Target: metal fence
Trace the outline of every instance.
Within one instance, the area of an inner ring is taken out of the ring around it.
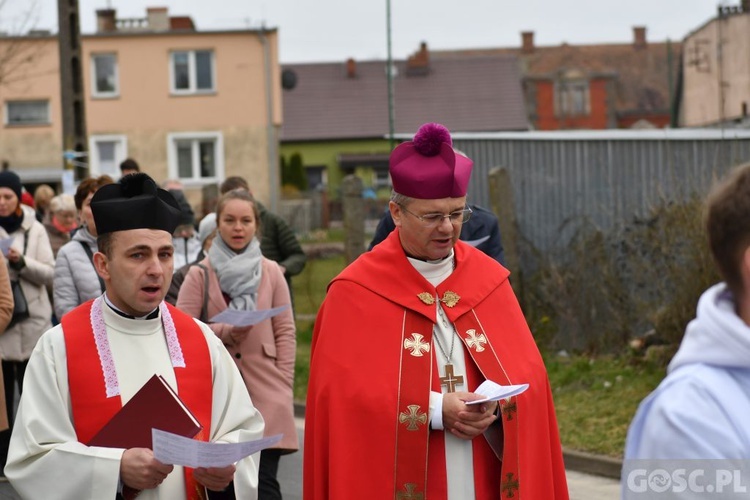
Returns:
[[[520,233],[535,249],[543,252],[564,247],[581,224],[591,224],[602,230],[647,214],[650,207],[663,202],[682,198],[692,193],[704,194],[715,179],[734,166],[750,160],[750,130],[665,129],[661,130],[628,130],[471,134],[454,134],[454,146],[472,158],[475,164],[469,191],[469,200],[487,207],[491,206],[487,178],[490,170],[499,167],[508,169],[513,189],[515,211]]]

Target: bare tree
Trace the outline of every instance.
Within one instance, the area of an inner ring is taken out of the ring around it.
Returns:
[[[38,0],[15,0],[21,7],[17,16],[11,16],[6,14],[10,9],[12,0],[0,0],[0,89],[38,75],[35,71],[35,64],[43,50],[43,44],[37,43],[36,38],[41,35],[34,36],[33,29],[38,20],[37,12]]]

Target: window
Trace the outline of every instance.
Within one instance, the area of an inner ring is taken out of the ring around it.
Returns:
[[[46,100],[36,100],[32,101],[6,101],[6,125],[46,125],[50,123],[49,108],[49,102]]]
[[[171,91],[175,94],[186,94],[207,93],[215,91],[214,60],[214,53],[210,50],[204,50],[200,51],[187,51],[171,52],[171,59],[170,69],[171,79]]]
[[[589,86],[588,81],[582,71],[574,70],[569,70],[559,75],[558,79],[555,83],[555,110],[557,117],[589,115]]]
[[[100,136],[92,135],[89,141],[90,169],[92,174],[99,175],[108,175],[116,179],[120,176],[119,164],[127,157],[127,140],[126,136],[120,135],[102,135]]]
[[[168,134],[168,153],[169,175],[173,178],[178,178],[188,183],[192,181],[196,183],[215,182],[224,176],[223,159],[223,138],[220,132],[199,132],[193,133],[188,132]]]
[[[119,94],[119,88],[117,58],[115,54],[96,54],[92,56],[92,93],[93,97],[117,97]]]

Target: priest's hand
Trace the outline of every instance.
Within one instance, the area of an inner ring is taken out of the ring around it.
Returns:
[[[196,468],[193,472],[193,476],[196,481],[206,487],[207,489],[215,491],[221,491],[225,489],[232,480],[235,472],[235,466],[233,465],[221,468]]]
[[[481,395],[467,392],[444,393],[443,400],[443,422],[444,428],[460,439],[470,440],[481,434],[497,419],[495,412],[497,408],[497,402],[488,402],[476,405],[466,405],[466,402],[485,398]]]
[[[145,448],[132,448],[127,450],[123,453],[120,464],[120,478],[125,485],[138,490],[152,489],[158,487],[173,469],[173,465],[167,465],[162,463],[155,459],[152,450]]]

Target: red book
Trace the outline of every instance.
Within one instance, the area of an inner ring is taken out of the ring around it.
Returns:
[[[158,429],[191,438],[195,436],[203,427],[161,375],[154,375],[144,385],[110,420],[87,444],[91,446],[95,446],[130,449],[138,447],[152,449],[152,428]]]

